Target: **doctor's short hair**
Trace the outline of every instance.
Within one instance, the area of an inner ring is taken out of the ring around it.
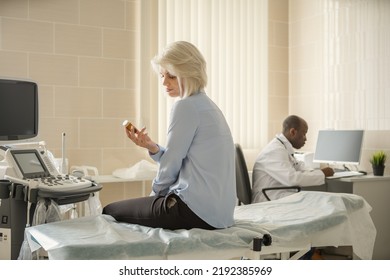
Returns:
[[[162,70],[166,71],[170,74],[177,77],[180,89],[184,91],[180,93],[182,98],[187,97],[200,90],[202,90],[206,87],[207,83],[206,62],[203,56],[196,46],[186,41],[176,41],[166,46],[162,52],[162,53],[154,57],[151,62],[154,69],[158,74]]]
[[[283,133],[287,132],[292,128],[294,128],[298,130],[301,128],[302,124],[305,124],[306,122],[305,120],[298,116],[294,115],[289,115],[283,122]]]

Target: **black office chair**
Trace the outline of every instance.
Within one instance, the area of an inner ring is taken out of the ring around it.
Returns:
[[[240,145],[239,144],[235,144],[235,159],[236,181],[236,189],[238,201],[238,205],[245,204],[251,204],[251,188],[249,176],[245,159]]]
[[[236,154],[235,158],[236,180],[236,189],[238,201],[238,205],[245,204],[251,204],[252,195],[251,190],[251,186],[249,176],[245,159],[240,145],[237,142],[235,145]],[[269,201],[271,200],[266,193],[274,190],[287,189],[294,189],[298,192],[302,191],[300,186],[286,186],[285,187],[263,188],[262,192],[267,200]]]

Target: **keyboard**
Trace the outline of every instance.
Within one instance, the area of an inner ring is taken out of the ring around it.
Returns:
[[[356,171],[336,171],[333,176],[327,177],[325,178],[330,179],[342,178],[349,177],[360,176],[364,175],[363,173]]]
[[[38,182],[38,188],[42,190],[54,191],[68,191],[77,190],[85,188],[92,186],[92,182],[86,179],[80,178],[75,177],[71,175],[59,175],[55,177],[51,176],[43,178],[31,179]]]
[[[92,186],[92,182],[86,179],[80,178],[70,175],[59,175],[55,176],[51,175],[46,177],[30,178],[26,178],[22,179],[9,176],[5,175],[4,178],[12,182],[17,183],[47,191],[67,191],[78,190]]]

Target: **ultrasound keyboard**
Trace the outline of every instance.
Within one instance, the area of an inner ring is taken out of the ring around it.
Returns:
[[[357,171],[336,171],[333,176],[327,177],[327,179],[331,179],[342,178],[348,177],[361,176],[365,174]]]
[[[85,188],[92,186],[92,182],[86,179],[80,178],[70,175],[62,175],[41,177],[24,179],[20,179],[5,175],[5,178],[13,182],[35,187],[42,190],[55,191],[66,191],[77,190]]]

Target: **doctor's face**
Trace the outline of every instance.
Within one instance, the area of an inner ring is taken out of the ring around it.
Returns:
[[[178,79],[177,77],[164,70],[163,69],[160,73],[162,81],[162,83],[165,88],[166,93],[171,97],[179,97],[180,95],[180,90],[179,86]]]
[[[298,149],[302,148],[305,144],[306,140],[307,140],[306,135],[308,131],[308,127],[306,123],[304,122],[305,123],[301,123],[300,127],[296,129],[294,127],[293,129],[294,131],[292,132],[293,138],[292,136],[291,142],[292,146],[296,149]]]

